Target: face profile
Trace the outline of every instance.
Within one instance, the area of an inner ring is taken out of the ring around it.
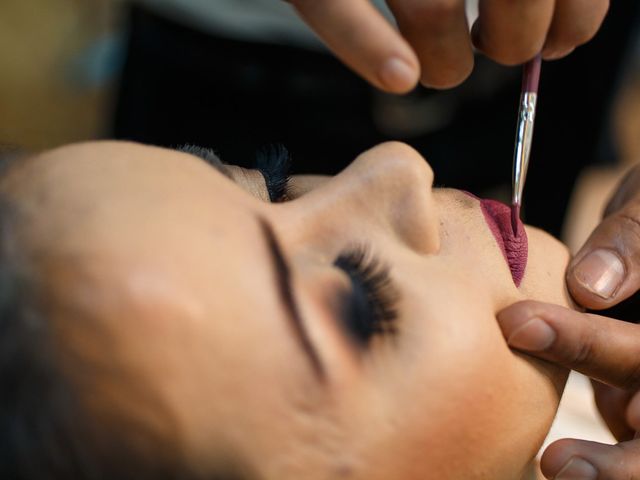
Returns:
[[[113,443],[140,442],[129,451],[143,451],[148,461],[158,458],[193,472],[193,478],[211,478],[226,468],[233,479],[512,479],[520,477],[540,446],[554,416],[568,372],[508,349],[496,321],[496,312],[515,302],[529,298],[571,306],[564,285],[564,270],[570,256],[564,246],[544,232],[523,225],[515,238],[502,206],[453,189],[433,189],[433,171],[418,153],[402,143],[385,143],[363,153],[341,173],[331,178],[294,177],[287,181],[277,154],[256,172],[222,164],[208,152],[194,148],[183,152],[121,142],[98,142],[68,146],[15,162],[0,181],[0,193],[14,212],[6,243],[19,252],[17,270],[31,288],[55,368],[103,452]]]

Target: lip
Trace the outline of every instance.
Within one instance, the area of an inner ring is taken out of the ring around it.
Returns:
[[[514,234],[511,222],[511,211],[510,207],[496,200],[484,199],[480,199],[471,193],[465,192],[469,195],[479,200],[481,209],[486,222],[494,237],[509,267],[514,284],[519,287],[524,276],[527,264],[528,254],[528,238],[522,222],[518,219],[517,230],[517,235]]]

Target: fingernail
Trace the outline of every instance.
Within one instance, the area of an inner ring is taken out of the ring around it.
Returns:
[[[623,263],[617,254],[612,251],[604,249],[596,249],[581,260],[573,270],[573,274],[578,282],[585,288],[604,299],[608,299],[614,296],[623,281],[625,277],[625,268]]]
[[[583,459],[578,457],[571,457],[570,459],[558,473],[554,478],[554,480],[597,480],[598,472],[595,467]]]
[[[533,317],[518,328],[508,337],[507,342],[510,346],[519,349],[530,351],[541,351],[545,350],[552,345],[556,338],[556,333],[548,324],[538,317]]]
[[[380,77],[383,84],[388,88],[395,91],[398,90],[405,90],[413,87],[417,81],[417,73],[416,69],[410,66],[409,63],[398,57],[392,57],[385,62],[380,73]]]

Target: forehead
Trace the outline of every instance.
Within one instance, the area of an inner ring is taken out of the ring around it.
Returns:
[[[152,361],[149,365],[168,363],[167,352],[180,352],[178,345],[192,344],[191,354],[227,355],[226,364],[251,365],[251,370],[269,376],[278,371],[276,359],[283,355],[290,359],[298,354],[285,326],[275,292],[268,252],[257,221],[266,205],[243,191],[210,165],[190,155],[169,150],[124,143],[105,142],[65,147],[36,157],[27,162],[7,180],[5,188],[24,206],[29,219],[26,236],[31,244],[47,258],[47,275],[64,279],[65,288],[58,296],[77,303],[80,308],[104,321],[127,347],[126,351],[143,364],[153,358],[151,345],[155,344],[165,355],[162,362]],[[184,351],[173,360],[186,368]],[[181,338],[180,344],[170,343],[169,338]],[[243,348],[252,355],[239,356]],[[76,295],[69,295],[72,284]]]
[[[115,225],[129,223],[132,228],[136,222],[150,223],[162,219],[164,223],[175,222],[175,231],[184,228],[191,221],[201,220],[206,215],[209,224],[224,223],[240,210],[259,208],[260,204],[205,162],[191,155],[170,150],[127,143],[111,142],[96,142],[65,147],[36,156],[24,162],[3,180],[2,190],[17,202],[24,217],[38,221],[29,222],[33,239],[42,239],[44,233],[66,234],[82,230],[105,229]]]
[[[193,155],[173,150],[160,148],[125,142],[91,142],[62,147],[32,157],[21,163],[3,183],[5,188],[20,188],[23,194],[38,192],[42,195],[49,194],[57,194],[57,199],[63,198],[62,193],[70,195],[84,194],[86,198],[105,194],[124,193],[132,189],[142,193],[163,189],[169,192],[184,186],[186,181],[193,189],[211,182],[220,183],[219,188],[226,183],[223,175],[219,175],[217,170]]]
[[[266,283],[266,255],[255,218],[262,204],[242,191],[215,169],[193,156],[168,150],[131,144],[107,142],[66,147],[43,154],[26,162],[5,180],[3,187],[14,199],[26,219],[20,233],[31,248],[52,268],[48,273],[77,277],[80,286],[93,285],[120,298],[148,302],[144,309],[137,305],[138,311],[151,311],[154,304],[167,309],[172,302],[184,309],[189,302],[204,308],[241,306],[240,301],[215,304],[215,300],[253,289],[259,291],[251,282]]]

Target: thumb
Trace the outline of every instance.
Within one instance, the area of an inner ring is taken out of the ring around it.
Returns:
[[[555,442],[548,447],[541,458],[541,469],[546,478],[563,479],[602,480],[635,480],[640,479],[640,440],[634,440],[613,445],[609,445],[593,442],[570,439],[564,439]]]
[[[570,264],[567,271],[567,286],[574,299],[580,304],[590,309],[602,309],[611,307],[634,294],[640,288],[640,199],[633,199],[603,220],[595,230]]]
[[[567,285],[574,298],[585,307],[592,309],[601,309],[613,306],[627,298],[638,290],[638,276],[637,272],[638,252],[640,240],[638,218],[640,210],[640,165],[637,165],[628,172],[620,183],[605,209],[603,221],[594,231],[583,247],[571,262],[567,271]]]

